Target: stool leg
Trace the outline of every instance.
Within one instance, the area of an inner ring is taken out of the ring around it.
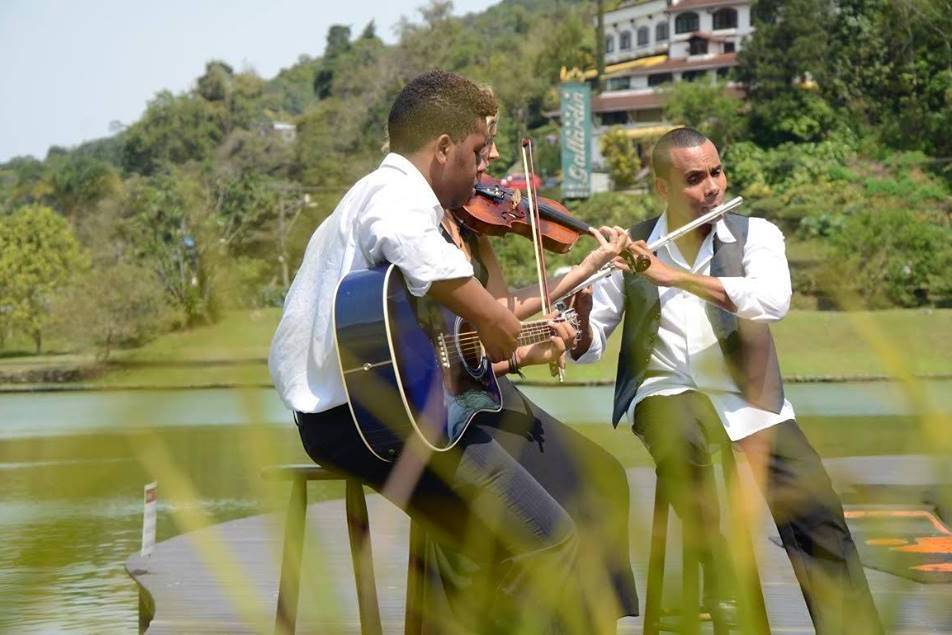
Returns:
[[[727,444],[722,449],[722,465],[728,501],[733,501],[731,515],[734,531],[738,544],[740,558],[735,558],[738,583],[738,607],[744,632],[769,635],[770,629],[764,601],[762,584],[759,575],[751,536],[742,507],[741,498],[736,496],[738,481],[735,461],[731,445]]]
[[[699,617],[700,608],[699,603],[699,573],[700,561],[698,551],[698,533],[704,529],[698,528],[696,518],[686,519],[682,518],[682,587],[680,631],[683,635],[694,635],[698,633],[700,628]]]
[[[293,634],[295,630],[299,595],[299,586],[307,496],[307,484],[304,478],[294,478],[287,513],[283,549],[281,575],[278,594],[278,603],[275,627],[275,634]]]
[[[409,550],[407,580],[407,591],[405,609],[405,635],[420,635],[422,631],[422,605],[424,589],[425,553],[425,531],[416,521],[411,519],[409,542]]]
[[[369,532],[369,522],[365,498],[362,485],[358,480],[346,480],[346,507],[348,531],[357,592],[358,606],[360,615],[361,631],[362,635],[379,635],[382,631],[374,577],[371,546]]]
[[[656,483],[654,499],[648,570],[645,604],[644,631],[645,635],[657,635],[660,631],[661,609],[661,600],[663,589],[668,513],[669,505],[659,478]]]

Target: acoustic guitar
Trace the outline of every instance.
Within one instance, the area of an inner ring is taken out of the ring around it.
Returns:
[[[335,293],[334,324],[340,371],[354,422],[364,443],[374,455],[389,463],[397,457],[409,435],[416,434],[434,451],[447,451],[457,443],[476,415],[481,412],[498,412],[503,404],[496,378],[475,331],[467,322],[427,297],[417,298],[409,293],[400,270],[393,264],[384,264],[375,268],[353,271],[341,280]],[[523,323],[518,339],[520,345],[549,340],[553,332],[548,319]],[[559,320],[577,320],[573,309],[560,314]]]

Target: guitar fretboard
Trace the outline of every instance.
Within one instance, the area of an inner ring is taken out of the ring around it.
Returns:
[[[569,322],[573,327],[578,328],[578,319],[574,309],[569,309],[553,320],[541,320],[523,323],[521,330],[517,338],[518,346],[532,344],[548,340],[553,335],[553,330],[550,325],[550,322]]]
[[[518,345],[528,345],[548,340],[552,336],[553,331],[546,320],[530,322],[523,323],[519,334],[517,338]]]
[[[517,338],[517,345],[527,345],[546,341],[553,335],[552,322],[568,322],[578,329],[578,317],[573,309],[568,309],[552,320],[541,320],[522,323],[520,332]],[[439,334],[434,344],[438,351],[445,364],[451,361],[451,349],[456,348],[463,354],[477,353],[482,349],[476,331],[462,331],[451,337]]]

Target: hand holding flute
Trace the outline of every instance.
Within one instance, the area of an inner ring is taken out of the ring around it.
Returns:
[[[666,244],[675,240],[703,225],[714,222],[728,212],[740,206],[744,200],[741,196],[735,198],[713,209],[708,212],[671,232],[646,246],[647,252],[653,253]],[[639,254],[636,259],[634,271],[641,273],[648,269],[651,263],[649,255]]]
[[[643,273],[648,269],[651,263],[651,254],[655,251],[671,241],[675,240],[702,225],[715,222],[726,213],[735,209],[743,203],[743,197],[736,197],[671,232],[642,248],[647,251],[636,256],[633,271]],[[580,291],[590,286],[595,282],[612,274],[616,267],[610,263],[606,265],[593,275],[557,298],[554,302],[564,301]]]

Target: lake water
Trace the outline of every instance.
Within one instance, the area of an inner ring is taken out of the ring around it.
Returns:
[[[258,476],[260,467],[274,462],[307,461],[284,408],[270,389],[72,392],[0,395],[0,535],[0,631],[133,632],[137,626],[135,588],[121,565],[141,544],[142,485],[156,479],[159,483],[159,541],[208,523],[269,511],[286,503],[286,490],[266,488]],[[823,456],[918,452],[929,449],[918,430],[925,420],[915,414],[925,407],[947,418],[952,411],[952,381],[921,382],[915,394],[887,382],[787,385],[787,392],[806,431]],[[532,399],[615,452],[626,465],[645,464],[646,456],[627,430],[613,431],[606,422],[611,401],[610,387],[525,388]],[[312,489],[312,496],[337,494],[333,486],[322,492]]]

